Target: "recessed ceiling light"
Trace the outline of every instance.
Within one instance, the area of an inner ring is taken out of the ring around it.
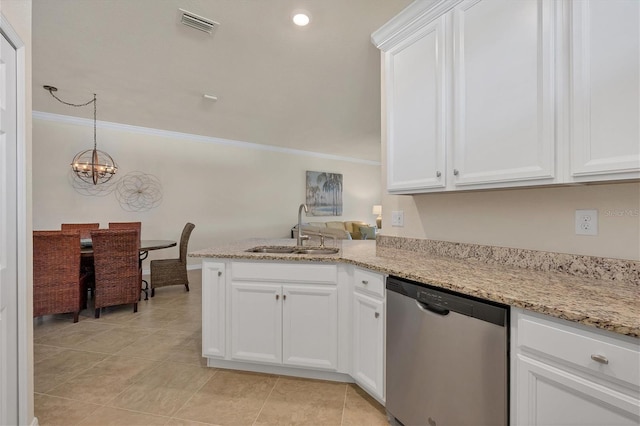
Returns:
[[[295,25],[301,26],[305,26],[309,24],[310,20],[310,17],[305,13],[296,13],[292,18]]]

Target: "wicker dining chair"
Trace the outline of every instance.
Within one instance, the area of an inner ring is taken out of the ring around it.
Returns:
[[[80,230],[80,239],[91,239],[90,231],[99,229],[100,225],[99,223],[65,223],[61,224],[61,230]],[[80,267],[83,275],[86,275],[86,288],[93,292],[94,284],[94,271],[93,258],[90,254],[89,256],[81,255],[81,260]],[[85,303],[82,307],[86,308],[86,301],[87,297],[86,292],[83,295],[83,299]]]
[[[109,222],[108,227],[109,225],[109,229],[136,229],[138,232],[139,239],[140,238],[141,232],[141,222]]]
[[[85,276],[81,276],[80,261],[80,231],[33,231],[33,317],[62,313],[73,313],[73,323],[78,322],[80,309],[86,304],[86,298]]]
[[[62,230],[80,230],[80,239],[87,239],[91,238],[90,234],[91,230],[95,230],[99,229],[100,225],[99,223],[64,223],[60,225]]]
[[[139,252],[140,242],[138,232],[134,229],[110,229],[93,231],[91,234],[93,245],[95,276],[95,294],[94,299],[95,317],[99,319],[101,308],[105,307],[124,304],[134,304],[133,313],[137,312],[137,304],[140,292],[139,269]]]
[[[138,239],[141,240],[141,222],[108,222],[109,229],[133,229],[137,230],[138,234]],[[146,296],[148,285],[147,283],[144,289],[141,284],[146,283],[146,281],[142,279],[142,262],[139,258],[139,276],[140,286],[143,292],[144,291]],[[145,296],[145,300],[149,297]]]
[[[153,260],[150,262],[151,276],[151,297],[154,297],[156,288],[175,285],[184,285],[187,291],[189,291],[189,284],[186,266],[187,266],[186,258],[189,239],[195,225],[191,223],[187,223],[183,229],[180,241],[179,252],[179,258],[175,259],[167,259]]]

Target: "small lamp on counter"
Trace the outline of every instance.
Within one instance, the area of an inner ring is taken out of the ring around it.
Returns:
[[[376,221],[376,225],[378,229],[381,229],[382,221],[382,215],[381,217],[382,211],[382,206],[380,205],[374,205],[372,209],[372,214],[378,215],[377,216]]]

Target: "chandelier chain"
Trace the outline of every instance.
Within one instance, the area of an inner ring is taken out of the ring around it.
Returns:
[[[95,92],[93,95],[93,99],[85,103],[81,104],[75,104],[64,101],[58,97],[52,92],[54,92],[53,88],[47,88],[50,94],[58,101],[63,104],[74,107],[81,107],[86,106],[92,103],[94,104],[94,149],[98,148],[97,147],[97,139],[96,135],[97,131],[96,129],[97,107],[97,100]]]

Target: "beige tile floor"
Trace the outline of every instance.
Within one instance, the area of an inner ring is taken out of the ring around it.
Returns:
[[[35,412],[40,426],[57,425],[336,425],[387,425],[384,409],[356,385],[262,374],[207,368],[201,355],[201,270],[190,271],[191,292],[186,293],[183,287],[168,287],[157,290],[154,298],[139,303],[138,313],[134,314],[131,305],[104,309],[99,319],[93,318],[92,308],[82,311],[80,321],[74,325],[70,314],[48,316],[34,320],[34,354]]]

